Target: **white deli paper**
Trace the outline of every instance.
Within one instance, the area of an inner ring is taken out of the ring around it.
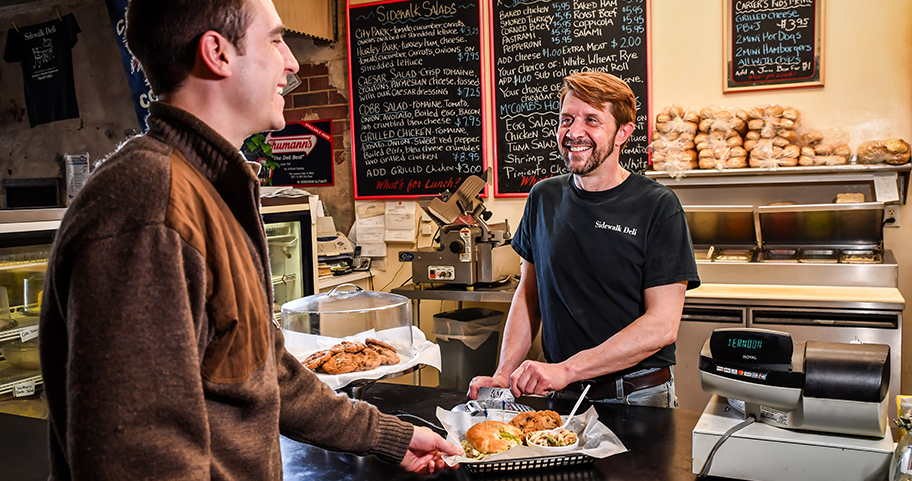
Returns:
[[[608,427],[598,421],[598,415],[594,407],[590,407],[586,412],[575,416],[568,424],[566,428],[578,434],[580,444],[579,449],[564,453],[562,455],[584,454],[596,458],[602,458],[626,452],[627,448]],[[464,411],[448,411],[438,406],[436,416],[447,432],[447,440],[460,446],[465,439],[465,433],[472,425],[486,421],[485,416],[473,416]],[[450,466],[460,463],[485,463],[497,461],[555,456],[545,448],[524,445],[514,447],[504,452],[487,456],[480,460],[461,456],[443,456],[444,461]],[[487,420],[509,422],[517,413],[508,411],[488,410]],[[566,422],[567,416],[561,416],[562,420]]]
[[[378,339],[395,347],[400,360],[397,365],[383,365],[373,370],[334,375],[316,372],[317,377],[335,391],[355,381],[380,379],[387,375],[401,372],[418,365],[428,365],[441,370],[441,356],[439,346],[427,340],[423,332],[415,326],[404,326],[380,331],[369,330],[348,337],[340,338],[329,337],[284,330],[286,350],[297,359],[301,361],[314,352],[329,348],[344,341],[355,342],[363,342],[368,338]],[[409,329],[412,334],[411,343],[409,339]]]

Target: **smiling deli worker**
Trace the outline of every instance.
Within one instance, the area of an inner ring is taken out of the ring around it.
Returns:
[[[675,362],[675,344],[686,291],[700,284],[684,210],[673,192],[659,183],[621,168],[618,155],[635,128],[636,99],[628,85],[613,75],[597,72],[582,72],[564,78],[557,136],[560,153],[570,173],[540,181],[532,189],[512,245],[523,259],[521,276],[506,323],[499,366],[492,377],[477,377],[470,383],[469,396],[475,400],[480,386],[510,387],[515,395],[529,394],[577,397],[586,383],[593,383],[586,398],[606,402],[668,407],[676,407],[672,366]],[[524,360],[540,326],[546,362]]]

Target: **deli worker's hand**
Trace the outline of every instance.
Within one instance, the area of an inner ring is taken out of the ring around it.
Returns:
[[[510,376],[513,394],[517,397],[526,394],[545,395],[550,392],[562,390],[572,381],[562,363],[548,363],[526,360]]]
[[[467,395],[470,399],[476,400],[478,397],[479,387],[487,387],[510,388],[510,380],[507,376],[495,373],[493,377],[483,376],[477,376],[470,381],[469,388]]]
[[[463,449],[447,441],[427,427],[415,427],[412,438],[405,456],[399,465],[405,470],[421,474],[432,474],[443,469],[447,465],[442,458],[443,455],[463,455]],[[451,467],[457,468],[458,464]]]

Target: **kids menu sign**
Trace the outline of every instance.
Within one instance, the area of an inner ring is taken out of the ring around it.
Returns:
[[[634,172],[643,172],[648,162],[647,120],[649,115],[648,94],[648,0],[495,0],[493,11],[494,76],[496,148],[495,196],[525,196],[537,181],[567,172],[558,150],[556,134],[560,104],[559,96],[564,76],[583,71],[603,71],[618,76],[629,84],[637,99],[636,128],[621,155],[621,164]]]
[[[480,175],[486,169],[482,153],[482,123],[480,33],[480,9],[478,0],[406,0],[380,2],[348,7],[348,34],[351,99],[352,150],[356,199],[436,195],[448,189],[453,192],[468,175]]]
[[[728,0],[726,4],[726,66],[725,91],[753,90],[823,85],[823,0]]]

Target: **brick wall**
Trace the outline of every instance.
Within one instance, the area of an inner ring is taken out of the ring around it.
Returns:
[[[332,126],[333,142],[333,153],[335,165],[341,165],[349,158],[344,147],[344,136],[348,135],[349,115],[349,102],[329,83],[328,70],[326,64],[301,64],[298,76],[303,83],[285,98],[285,115],[286,121],[291,122],[306,120],[333,120]]]
[[[333,217],[338,230],[347,234],[354,220],[353,186],[350,149],[346,148],[345,138],[349,136],[349,102],[330,84],[327,63],[313,64],[300,64],[300,69],[297,75],[302,80],[302,84],[286,97],[284,114],[287,122],[293,122],[305,120],[332,120],[334,175],[334,184],[330,186],[306,188],[310,192],[320,196],[328,215]]]

